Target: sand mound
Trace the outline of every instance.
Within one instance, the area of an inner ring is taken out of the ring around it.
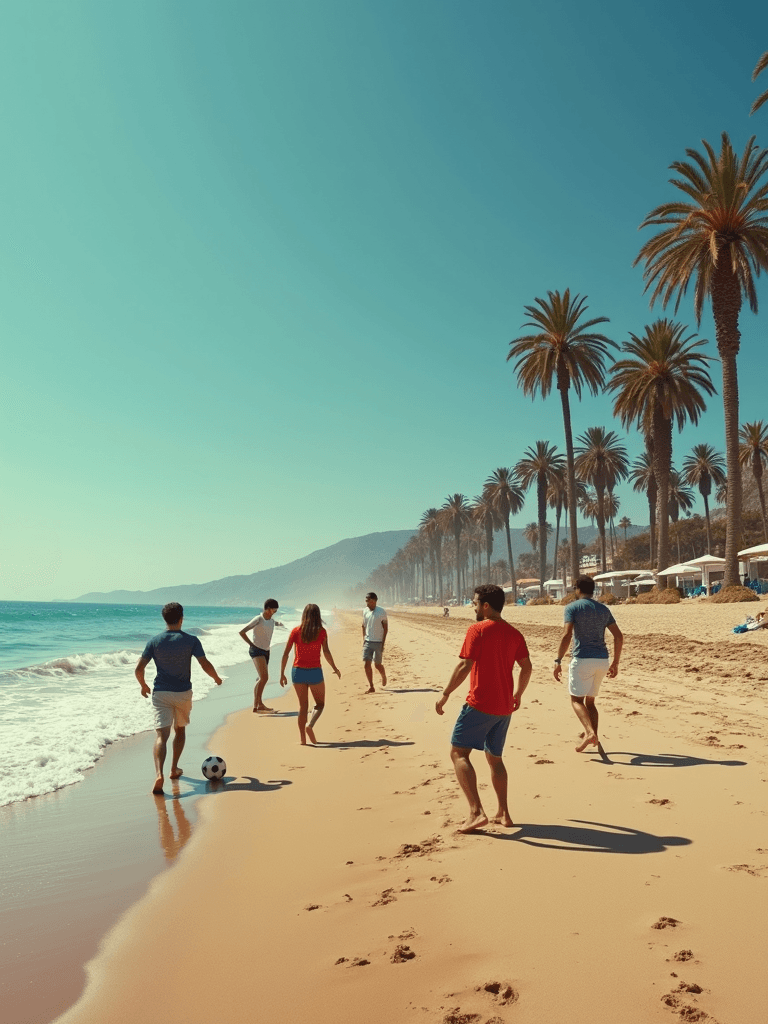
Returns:
[[[733,603],[753,601],[759,601],[760,599],[751,589],[741,586],[730,586],[722,589],[716,594],[707,599],[708,603]]]
[[[663,590],[653,590],[647,593],[638,595],[636,599],[636,604],[675,604],[681,602],[681,596],[678,588],[667,588]]]

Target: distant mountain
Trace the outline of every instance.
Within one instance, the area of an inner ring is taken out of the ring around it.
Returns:
[[[256,606],[272,595],[284,605],[302,606],[310,601],[327,606],[341,602],[349,588],[364,582],[373,569],[391,559],[417,530],[403,530],[376,533],[345,540],[284,565],[247,575],[232,576],[206,583],[163,587],[148,591],[118,590],[106,593],[89,593],[75,599],[79,602],[161,605],[174,600],[193,606]]]

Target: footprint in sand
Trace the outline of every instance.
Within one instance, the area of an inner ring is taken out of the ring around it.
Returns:
[[[661,916],[651,927],[655,929],[675,928],[681,923],[679,920],[671,917]]]

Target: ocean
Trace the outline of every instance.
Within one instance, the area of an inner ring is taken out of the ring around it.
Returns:
[[[151,701],[142,698],[133,670],[147,640],[166,628],[156,606],[140,605],[18,602],[0,602],[0,806],[44,794],[81,781],[84,772],[96,763],[107,745],[129,736],[154,728]],[[247,647],[237,633],[260,609],[221,607],[185,607],[184,630],[199,636],[207,656],[224,678],[228,667],[248,660]],[[193,658],[192,681],[195,701],[204,700],[215,685]],[[275,630],[274,648],[301,619],[295,608],[281,608],[275,618],[287,626],[287,631]],[[150,686],[154,675],[152,663],[146,671]]]

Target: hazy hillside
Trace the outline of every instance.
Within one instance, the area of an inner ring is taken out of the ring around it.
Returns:
[[[372,570],[391,559],[416,531],[405,530],[382,532],[345,540],[282,566],[266,569],[249,575],[233,576],[205,583],[161,587],[150,591],[133,591],[119,590],[106,593],[89,593],[75,599],[80,602],[141,604],[145,603],[161,605],[172,600],[195,606],[215,606],[220,605],[255,606],[271,595],[285,605],[302,605],[312,601],[326,606],[339,603],[348,588],[364,581]]]

